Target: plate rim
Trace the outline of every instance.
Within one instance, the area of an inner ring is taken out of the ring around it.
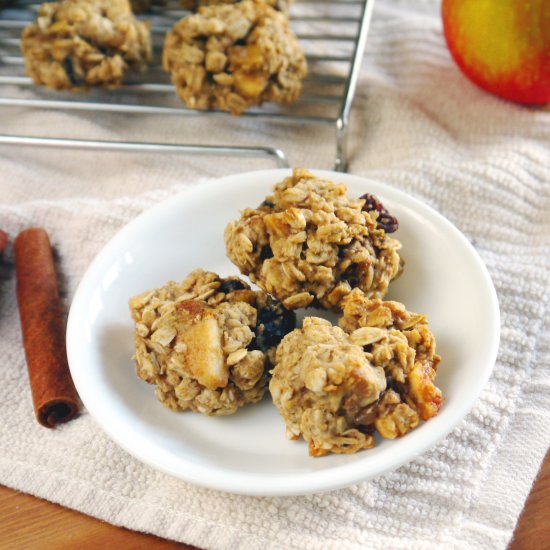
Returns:
[[[380,466],[372,471],[365,471],[362,460],[328,469],[299,474],[300,484],[296,483],[297,474],[286,474],[270,479],[257,473],[235,472],[226,471],[230,475],[213,475],[210,468],[194,467],[190,470],[174,472],[161,460],[156,460],[127,443],[95,407],[96,403],[89,395],[76,366],[78,361],[78,321],[80,310],[84,311],[83,298],[101,264],[135,226],[139,226],[163,210],[173,208],[174,203],[183,200],[185,196],[197,190],[205,193],[208,189],[235,182],[240,177],[257,177],[263,181],[272,180],[271,186],[292,173],[292,169],[268,169],[234,173],[223,177],[204,181],[199,178],[186,188],[146,209],[125,224],[106,242],[87,267],[78,285],[71,302],[66,329],[67,355],[71,374],[76,388],[84,405],[94,420],[113,441],[131,455],[147,465],[174,477],[206,488],[251,496],[289,496],[334,490],[382,475],[412,461],[445,438],[470,411],[490,377],[496,362],[500,340],[500,310],[496,290],[488,270],[476,249],[461,231],[449,220],[428,204],[405,191],[368,177],[319,169],[308,169],[316,175],[341,181],[347,185],[350,180],[377,187],[376,193],[397,202],[401,196],[409,203],[428,211],[438,222],[443,224],[468,250],[486,284],[492,308],[491,315],[494,319],[486,352],[488,359],[476,388],[461,403],[451,420],[444,424],[433,434],[406,454],[405,460],[393,455]],[[334,478],[333,471],[347,470],[348,475]]]

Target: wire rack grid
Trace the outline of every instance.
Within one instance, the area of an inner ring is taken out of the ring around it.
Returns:
[[[309,73],[304,83],[302,95],[297,102],[287,105],[266,104],[247,111],[238,118],[263,120],[280,124],[318,126],[333,126],[335,133],[335,170],[346,171],[348,166],[347,151],[347,136],[351,109],[372,14],[373,0],[299,0],[291,6],[290,17],[291,25],[304,47],[309,67]],[[52,91],[34,86],[32,80],[24,73],[24,61],[19,50],[19,39],[22,29],[34,19],[39,5],[31,0],[21,0],[11,7],[0,11],[0,107],[117,113],[137,119],[144,115],[200,117],[204,119],[223,117],[227,125],[236,123],[235,117],[220,111],[201,111],[186,108],[178,99],[167,74],[162,71],[160,60],[164,35],[176,21],[189,13],[180,8],[177,0],[169,0],[164,7],[155,6],[144,17],[151,20],[154,62],[144,74],[134,76],[117,90],[94,89],[85,94]],[[51,137],[5,134],[0,133],[0,144],[26,146],[65,147],[83,149],[215,155],[265,156],[273,158],[279,166],[289,166],[285,153],[277,147],[235,146],[225,144],[199,144],[155,143],[131,140],[117,141],[103,141],[75,138],[68,136]],[[30,94],[20,92],[29,89],[34,92]]]

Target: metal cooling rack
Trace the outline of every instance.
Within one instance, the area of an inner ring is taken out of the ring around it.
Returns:
[[[115,113],[139,121],[140,116],[149,115],[199,117],[206,119],[222,117],[229,126],[250,118],[277,124],[320,126],[332,126],[335,131],[335,170],[347,171],[347,137],[350,113],[367,36],[374,0],[298,0],[290,9],[291,25],[303,45],[309,65],[309,74],[304,83],[301,99],[291,105],[269,104],[249,110],[238,118],[221,111],[199,111],[186,108],[177,97],[167,74],[162,71],[160,60],[164,35],[176,21],[189,13],[180,8],[177,0],[169,0],[165,7],[156,7],[144,17],[152,22],[154,63],[143,75],[135,75],[117,90],[94,89],[84,94],[57,92],[34,86],[30,78],[25,75],[23,59],[19,49],[19,37],[23,28],[34,19],[38,4],[30,0],[20,0],[12,8],[0,10],[0,107],[24,107],[30,109],[43,109]],[[139,141],[104,141],[76,139],[69,136],[49,137],[0,134],[0,144],[23,145],[166,153],[262,156],[272,157],[280,166],[289,166],[286,156],[280,149],[268,147],[231,146],[227,144],[192,145],[173,143],[150,143]],[[175,141],[185,136],[173,135]]]

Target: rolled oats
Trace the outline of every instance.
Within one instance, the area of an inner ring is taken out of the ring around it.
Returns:
[[[59,90],[81,91],[93,86],[115,87],[121,84],[124,76],[128,69],[141,70],[151,59],[149,23],[138,21],[133,15],[128,0],[63,0],[55,3],[45,3],[40,6],[36,21],[25,28],[22,34],[21,47],[25,60],[26,71],[36,84]]]
[[[235,277],[226,278],[198,269],[180,283],[171,281],[161,288],[145,292],[130,299],[129,304],[135,327],[135,350],[134,357],[137,375],[148,383],[156,385],[156,395],[163,404],[174,410],[189,409],[209,415],[225,415],[233,413],[242,405],[260,400],[267,389],[268,369],[274,357],[276,347],[283,336],[295,327],[295,316],[262,291],[252,291],[246,283]]]
[[[301,308],[312,304],[328,309],[338,309],[342,300],[356,286],[370,297],[382,298],[386,294],[390,281],[400,274],[402,265],[398,252],[401,243],[388,235],[377,223],[378,211],[363,211],[364,200],[349,200],[345,185],[319,178],[304,169],[295,169],[292,176],[275,185],[274,192],[257,209],[248,208],[243,211],[239,220],[231,222],[225,230],[225,240],[228,257],[244,274],[266,291],[273,294],[289,308]]]
[[[286,16],[266,4],[245,0],[236,4],[223,4],[201,7],[198,13],[183,18],[167,33],[163,51],[163,66],[170,74],[179,96],[188,107],[202,109],[222,109],[237,115],[253,105],[258,105],[266,101],[289,102],[296,100],[300,94],[301,82],[307,71],[306,61],[298,40],[290,29]]]

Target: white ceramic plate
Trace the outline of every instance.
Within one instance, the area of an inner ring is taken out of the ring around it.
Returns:
[[[133,347],[133,327],[127,304],[128,298],[149,288],[158,287],[171,279],[180,280],[198,266],[225,275],[239,273],[225,256],[223,234],[226,224],[237,217],[240,209],[259,204],[274,184],[290,173],[286,170],[270,170],[235,175],[193,188],[146,211],[120,231],[96,257],[83,278],[72,303],[67,330],[67,346],[71,372],[82,401],[101,427],[124,449],[150,466],[192,483],[225,491],[254,495],[291,495],[339,488],[391,470],[413,459],[445,436],[468,412],[492,371],[497,352],[500,327],[498,303],[492,281],[482,261],[468,241],[450,222],[421,202],[393,188],[355,176],[316,170],[316,174],[347,183],[351,197],[373,192],[401,222],[397,236],[403,243],[402,254],[406,263],[402,277],[392,284],[388,298],[402,301],[411,310],[427,314],[442,358],[437,380],[446,398],[439,415],[399,440],[378,440],[375,448],[352,455],[333,455],[320,458],[309,458],[306,443],[285,440],[283,422],[267,396],[261,403],[245,407],[230,417],[211,418],[190,412],[174,414],[155,399],[153,387],[137,378],[131,358]]]

